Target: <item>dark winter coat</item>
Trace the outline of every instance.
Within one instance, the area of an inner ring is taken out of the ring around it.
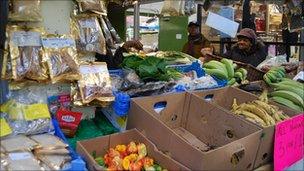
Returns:
[[[262,42],[258,41],[257,42],[254,46],[253,46],[249,52],[242,50],[239,49],[237,45],[232,46],[231,50],[226,52],[224,55],[225,58],[228,58],[237,61],[253,65],[255,67],[256,67],[262,62],[266,59],[266,57],[268,54],[265,46]]]

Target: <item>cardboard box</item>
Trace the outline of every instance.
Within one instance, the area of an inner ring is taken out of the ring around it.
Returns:
[[[126,130],[127,120],[127,115],[125,116],[118,116],[113,109],[112,106],[108,106],[110,107],[102,108],[101,110],[102,112],[115,128],[119,130],[121,132]]]
[[[193,94],[202,99],[206,99],[213,105],[222,108],[228,112],[232,115],[233,115],[230,111],[233,103],[233,99],[236,98],[237,99],[237,103],[239,104],[252,101],[258,99],[258,96],[239,89],[238,88],[228,87],[229,88],[225,88],[207,91],[198,91],[192,92]],[[254,168],[256,168],[273,160],[273,152],[274,146],[273,148],[274,136],[274,126],[265,127],[265,128],[261,127],[260,125],[256,124],[258,126],[263,129],[263,132],[258,152],[256,158],[254,166]],[[274,102],[270,102],[270,103],[279,107],[283,112],[291,117],[296,115],[298,113],[297,112],[287,107],[281,105]],[[239,117],[242,119],[246,120],[245,118]]]
[[[174,159],[193,170],[239,170],[252,169],[259,143],[259,139],[261,135],[261,129],[249,122],[229,114],[224,110],[208,103],[200,98],[185,92],[185,93],[168,94],[159,96],[152,96],[132,99],[131,106],[128,117],[127,129],[136,128],[157,145],[157,148],[169,155]],[[162,109],[157,106],[166,106]],[[212,147],[209,151],[206,149]]]
[[[169,170],[190,170],[190,169],[175,161],[158,150],[155,145],[137,130],[132,128],[132,130],[128,130],[122,133],[118,133],[87,140],[77,142],[77,146],[76,148],[78,153],[84,158],[88,165],[88,170],[104,170],[104,168],[98,165],[92,156],[95,151],[97,156],[103,156],[107,152],[109,148],[114,147],[119,144],[127,144],[132,141],[144,143],[146,145],[147,149],[148,156],[153,158],[156,163],[160,164],[160,166]]]

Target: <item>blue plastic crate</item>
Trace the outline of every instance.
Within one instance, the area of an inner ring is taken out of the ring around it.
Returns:
[[[110,77],[111,76],[118,76],[122,78],[123,78],[124,74],[123,70],[121,69],[118,69],[114,70],[109,70]]]
[[[71,167],[67,169],[63,170],[66,171],[87,171],[86,167],[86,163],[84,161],[69,145],[68,148],[70,155],[72,159],[71,163]],[[52,120],[54,127],[55,131],[55,135],[60,138],[66,143],[68,144],[68,142],[65,136],[61,130],[59,126],[59,124],[57,120],[56,119],[52,119]]]

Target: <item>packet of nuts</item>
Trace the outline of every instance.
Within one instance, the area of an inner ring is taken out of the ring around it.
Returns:
[[[106,53],[106,42],[96,15],[88,14],[79,14],[81,15],[74,16],[72,17],[71,24],[71,34],[75,37],[76,45],[77,49],[82,52],[94,52],[105,55]]]
[[[40,0],[10,0],[9,7],[9,19],[12,21],[42,21],[41,8]]]
[[[105,4],[106,3],[102,0],[77,0],[79,6],[80,12],[92,11],[93,12],[105,15],[107,14],[107,10]]]
[[[112,91],[112,87],[109,73],[105,62],[95,62],[93,63],[80,65],[80,68],[81,78],[78,82],[78,84],[80,92],[81,97],[84,104],[87,104],[95,100],[102,102],[107,102],[114,101],[114,97]]]
[[[43,59],[43,52],[41,42],[41,36],[44,32],[43,28],[27,28],[19,26],[14,25],[12,26],[8,26],[7,29],[9,40],[9,51],[11,60],[12,70],[12,79],[15,81],[33,80],[34,81],[43,82],[48,80],[47,67],[45,62]]]
[[[77,80],[80,78],[79,70],[79,66],[77,56],[77,52],[75,43],[74,39],[68,36],[64,35],[47,35],[42,37],[42,42],[44,50],[44,58],[47,62],[48,67],[50,76],[52,83],[63,82]]]

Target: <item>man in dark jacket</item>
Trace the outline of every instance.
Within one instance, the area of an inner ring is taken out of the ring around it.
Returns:
[[[232,46],[231,50],[226,52],[224,55],[224,57],[237,61],[250,64],[256,67],[257,66],[266,59],[266,57],[268,54],[265,46],[262,41],[257,40],[257,36],[253,30],[248,28],[243,28],[237,35],[238,40],[236,44]]]

